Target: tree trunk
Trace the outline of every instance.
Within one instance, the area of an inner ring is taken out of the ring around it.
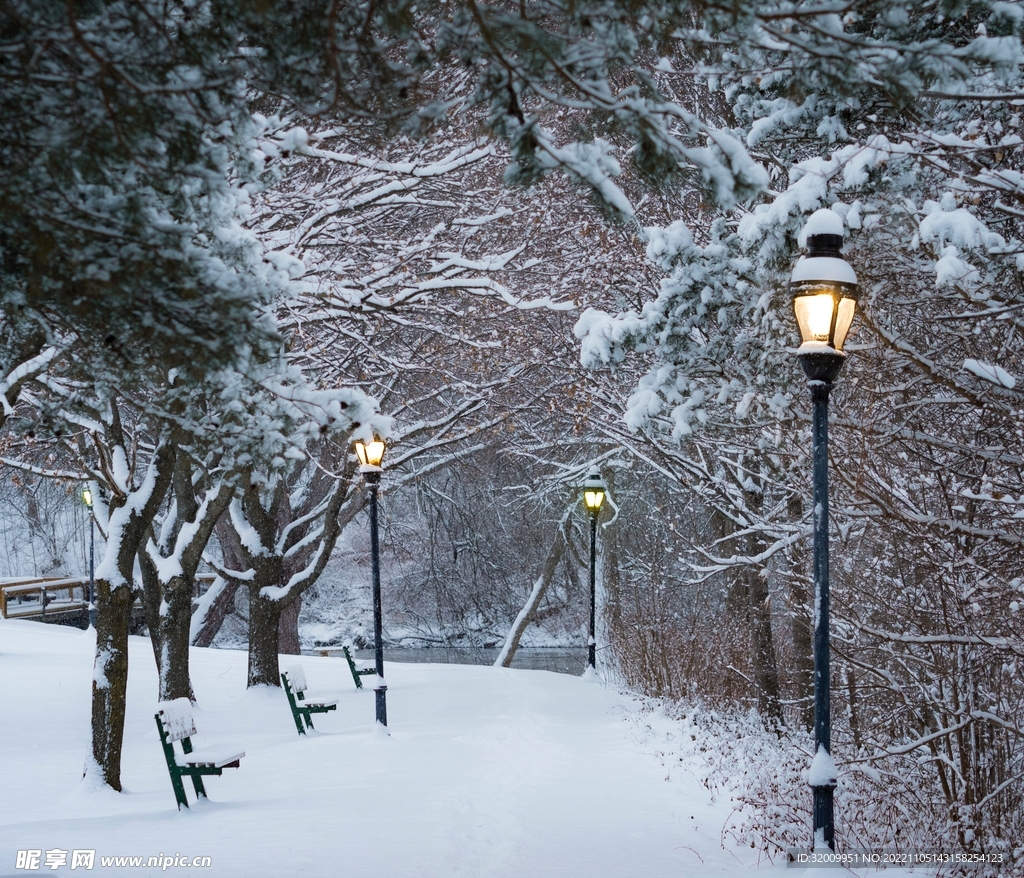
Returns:
[[[813,729],[814,705],[813,633],[809,591],[806,578],[807,556],[805,542],[799,541],[793,544],[790,554],[791,566],[789,585],[791,612],[791,633],[794,662],[794,685],[801,725],[808,730]],[[803,516],[803,505],[800,495],[792,495],[787,503],[790,522],[799,523]]]
[[[286,604],[280,614],[279,631],[279,653],[284,654],[297,655],[301,654],[300,641],[298,629],[298,622],[302,604],[302,595],[298,594]]]
[[[121,791],[120,764],[125,715],[128,668],[128,632],[134,600],[133,574],[135,558],[169,486],[175,457],[174,445],[161,443],[150,466],[154,478],[141,505],[134,503],[126,509],[123,505],[112,511],[111,522],[116,514],[119,518],[120,540],[108,543],[107,552],[114,554],[112,559],[122,584],[114,589],[106,576],[96,579],[96,620],[97,634],[92,695],[91,731],[93,768],[104,782],[117,791]]]
[[[189,670],[189,652],[195,576],[202,554],[218,520],[232,499],[234,489],[231,483],[221,482],[215,494],[208,493],[201,506],[196,498],[192,462],[185,454],[177,458],[174,472],[175,518],[170,522],[172,531],[168,545],[157,547],[153,541],[141,547],[138,556],[143,578],[147,615],[158,671],[160,701],[184,697],[194,702]],[[163,582],[151,551],[161,553],[166,558],[177,558],[178,572]]]
[[[534,584],[526,603],[511,627],[502,650],[495,662],[495,666],[510,667],[522,635],[534,617],[535,613],[555,574],[565,552],[566,540],[563,531],[559,530],[547,557],[541,574]]]
[[[184,697],[194,702],[195,697],[190,678],[189,651],[189,639],[192,604],[192,577],[176,576],[164,588],[165,611],[160,616],[160,639],[161,649],[157,661],[159,680],[159,701],[170,700]]]
[[[783,721],[777,664],[772,629],[771,600],[766,569],[759,565],[749,565],[744,568],[742,577],[745,581],[752,649],[754,679],[757,691],[759,711],[766,728],[777,729]],[[743,548],[748,557],[754,557],[764,550],[763,539],[753,532],[745,538]],[[763,506],[763,493],[748,491],[745,495],[746,506],[760,517]]]
[[[193,634],[192,641],[194,646],[207,647],[211,645],[227,616],[233,611],[235,596],[240,584],[237,580],[225,580],[219,592],[208,605],[197,631]],[[215,525],[214,530],[221,548],[224,568],[228,570],[242,571],[246,569],[247,565],[239,537],[228,516],[222,516]]]
[[[143,604],[158,673],[158,700],[162,701],[182,697],[196,700],[190,682],[189,661],[189,632],[192,604],[192,580],[184,576],[178,576],[165,586],[160,583],[157,568],[144,548],[138,555],[142,576],[144,597]]]
[[[257,563],[254,579],[249,585],[249,661],[247,687],[263,685],[280,686],[279,649],[279,635],[282,613],[286,605],[281,601],[261,596],[262,589],[267,586],[276,586],[280,578],[281,559],[272,556],[262,559],[263,563]]]
[[[162,645],[162,627],[160,623],[160,611],[162,600],[162,591],[157,567],[150,558],[147,552],[141,551],[138,555],[141,574],[142,588],[142,606],[158,671],[161,665]]]
[[[192,638],[192,645],[199,647],[209,647],[222,626],[225,618],[233,611],[235,596],[241,584],[235,581],[219,580],[220,585],[213,585],[220,589],[209,603]]]
[[[758,699],[758,709],[767,728],[778,728],[783,722],[777,665],[771,623],[770,595],[766,578],[761,575],[763,568],[749,568],[743,573],[747,583],[748,605],[753,653],[753,667]]]
[[[92,762],[102,781],[117,791],[121,792],[120,768],[125,718],[128,669],[128,636],[130,619],[134,600],[130,584],[112,590],[109,581],[99,578],[95,583],[96,605],[96,654],[93,673],[91,726],[92,736]]]

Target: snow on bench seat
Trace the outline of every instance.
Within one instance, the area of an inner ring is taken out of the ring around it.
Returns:
[[[304,694],[303,700],[301,701],[300,706],[311,707],[327,707],[336,706],[338,702],[338,699],[328,699],[316,696],[309,696]]]
[[[179,766],[195,766],[219,768],[228,767],[238,767],[239,760],[245,756],[245,752],[238,752],[236,748],[222,745],[205,747],[187,754],[176,754],[176,761]]]

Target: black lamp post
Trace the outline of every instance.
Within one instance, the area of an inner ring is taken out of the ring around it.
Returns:
[[[94,571],[94,529],[93,502],[91,490],[87,488],[82,491],[82,498],[89,511],[90,531],[89,572],[88,611],[88,626],[95,630],[96,622],[95,588]]]
[[[587,669],[595,669],[596,665],[596,535],[597,521],[607,488],[598,470],[593,470],[583,484],[584,503],[590,515],[590,607]]]
[[[370,495],[369,513],[370,517],[372,587],[373,599],[375,656],[375,669],[378,680],[375,691],[376,709],[376,721],[383,726],[387,726],[386,697],[383,658],[381,595],[379,561],[378,516],[377,494],[382,472],[381,464],[385,449],[384,441],[376,438],[367,444],[360,441],[355,442],[355,449],[360,462],[360,471],[369,487]]]
[[[829,608],[828,505],[828,400],[831,387],[843,367],[846,356],[842,348],[855,314],[858,288],[855,270],[842,258],[843,224],[838,215],[826,209],[813,214],[808,224],[807,253],[794,268],[790,288],[802,342],[797,355],[809,384],[812,401],[813,491],[814,667],[814,732],[815,752],[809,778],[813,793],[814,846],[825,845],[834,850],[834,791],[836,784],[835,769],[831,754]]]

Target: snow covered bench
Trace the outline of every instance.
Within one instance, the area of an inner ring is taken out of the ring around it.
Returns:
[[[207,797],[201,775],[221,775],[224,768],[238,768],[245,753],[229,746],[208,747],[194,751],[190,737],[196,733],[191,703],[187,697],[157,704],[156,721],[178,807],[189,807],[182,780],[183,776],[190,776],[197,797]],[[174,741],[181,741],[182,754],[177,753],[174,747]]]
[[[364,688],[360,677],[369,675],[371,676],[376,674],[376,670],[374,665],[357,665],[356,661],[353,657],[348,644],[341,647],[326,647],[318,648],[317,651],[320,656],[329,656],[336,655],[340,652],[345,657],[357,689]]]
[[[311,713],[324,713],[336,710],[337,700],[306,699],[307,683],[303,669],[300,665],[295,665],[282,673],[281,678],[299,735],[305,734],[305,727],[313,728]]]

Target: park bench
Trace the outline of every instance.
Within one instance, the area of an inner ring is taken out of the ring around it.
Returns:
[[[372,676],[376,674],[375,666],[357,665],[356,661],[353,657],[348,644],[341,647],[323,647],[317,648],[317,653],[321,656],[333,656],[341,653],[346,660],[357,689],[363,688],[362,679],[363,676]]]
[[[282,673],[281,677],[295,723],[299,734],[304,736],[306,728],[313,728],[311,713],[324,713],[335,710],[337,706],[337,700],[307,699],[306,694],[308,688],[304,672],[300,665],[295,665]]]
[[[157,704],[156,721],[178,807],[189,808],[182,780],[183,776],[190,776],[197,797],[208,798],[202,779],[202,775],[221,775],[224,768],[238,768],[245,753],[229,746],[217,746],[194,750],[190,738],[196,733],[191,702],[185,697]],[[174,747],[174,741],[181,741],[182,754],[177,753]]]

